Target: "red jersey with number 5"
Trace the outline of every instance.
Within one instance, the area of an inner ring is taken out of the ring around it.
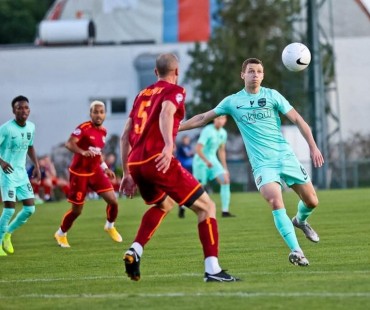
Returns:
[[[173,130],[174,141],[178,132],[179,125],[185,114],[185,108],[184,104],[185,98],[185,89],[175,84],[172,84],[165,81],[158,81],[140,92],[135,99],[130,116],[132,120],[132,127],[129,137],[129,141],[132,148],[128,158],[128,163],[139,163],[150,159],[160,154],[164,147],[164,142],[159,125],[159,119],[162,108],[163,101],[170,101],[177,109],[174,115]]]
[[[105,140],[107,133],[106,129],[103,126],[97,127],[90,121],[81,124],[73,131],[74,132],[70,135],[79,139],[77,144],[81,149],[85,150],[89,150],[95,153],[95,157],[85,157],[80,154],[75,153],[73,157],[72,162],[69,168],[69,171],[77,175],[86,176],[90,176],[95,173],[96,169],[100,169],[101,157],[102,150],[105,145]]]

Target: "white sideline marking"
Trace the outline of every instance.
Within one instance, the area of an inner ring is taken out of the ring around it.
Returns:
[[[14,283],[51,282],[74,281],[98,280],[127,278],[128,277],[125,274],[114,276],[89,276],[85,277],[53,278],[40,278],[18,279],[10,279],[8,280],[4,279],[0,279],[0,283]],[[156,278],[195,277],[202,278],[204,274],[196,273],[184,273],[182,274],[158,274],[144,275],[145,278]],[[280,272],[234,272],[237,276],[260,275],[276,275],[281,273],[294,275],[295,274],[301,274],[300,270],[296,272],[292,271],[290,272],[282,271]],[[310,271],[307,275],[314,274],[330,274],[334,273],[339,274],[366,274],[370,273],[370,270],[360,270],[356,271]]]
[[[298,298],[305,297],[330,298],[352,298],[359,297],[370,298],[370,292],[337,293],[329,292],[293,292],[289,293],[279,292],[230,292],[224,293],[220,292],[198,293],[187,293],[177,292],[175,293],[160,293],[124,294],[126,293],[120,294],[28,294],[12,296],[4,296],[0,295],[0,300],[5,299],[20,298],[51,299],[68,299],[72,298],[95,299],[101,299],[126,298],[134,296],[144,298],[178,297],[238,297],[242,298],[275,297],[291,298],[294,297]]]

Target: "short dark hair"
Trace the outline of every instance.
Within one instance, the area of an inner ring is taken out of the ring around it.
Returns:
[[[175,70],[178,66],[178,59],[176,55],[172,53],[169,53],[165,54],[161,54],[157,57],[156,62],[156,67],[159,77],[164,77],[168,75],[170,71]]]
[[[258,64],[262,65],[263,68],[263,64],[262,61],[256,58],[249,58],[245,60],[242,65],[242,72],[244,72],[248,64]]]
[[[29,101],[27,97],[20,95],[16,97],[12,100],[11,105],[12,103],[12,108],[14,108],[15,103],[21,101],[25,101],[29,103]]]

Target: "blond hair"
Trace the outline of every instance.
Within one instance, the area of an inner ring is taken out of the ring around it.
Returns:
[[[92,111],[95,106],[103,106],[105,110],[105,106],[104,102],[95,100],[96,101],[93,101],[90,105],[90,111]]]

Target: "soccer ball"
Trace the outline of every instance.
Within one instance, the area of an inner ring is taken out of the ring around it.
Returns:
[[[309,64],[311,60],[311,55],[310,51],[304,44],[300,43],[291,43],[285,47],[282,53],[282,61],[286,68],[291,71],[297,72],[302,70],[306,68]]]

